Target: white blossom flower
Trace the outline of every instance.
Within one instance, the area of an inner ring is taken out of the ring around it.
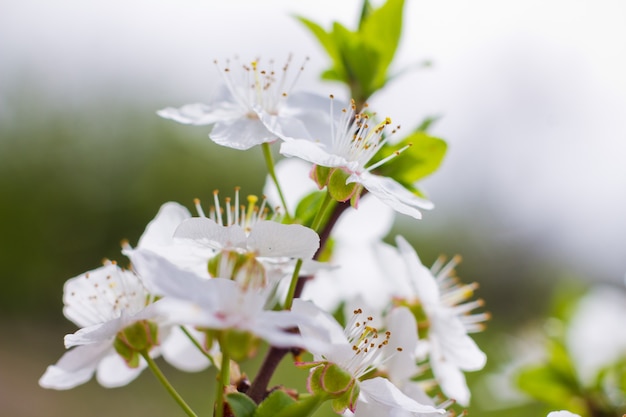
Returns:
[[[222,278],[204,279],[188,271],[183,270],[158,255],[146,250],[134,250],[131,255],[131,259],[142,279],[149,281],[159,294],[165,297],[159,301],[158,311],[165,315],[168,323],[188,325],[217,330],[235,330],[248,332],[261,338],[278,347],[297,347],[308,348],[315,345],[315,341],[308,341],[300,335],[289,331],[303,321],[310,324],[308,317],[289,311],[271,311],[265,309],[269,291],[265,289],[244,288],[231,280]]]
[[[215,143],[236,149],[244,150],[266,142],[273,142],[283,135],[311,138],[315,136],[318,127],[327,124],[326,99],[307,93],[290,93],[303,67],[293,77],[290,72],[291,63],[289,59],[282,69],[275,70],[273,60],[264,68],[258,59],[248,64],[242,64],[237,59],[233,62],[227,61],[226,67],[220,70],[224,77],[225,83],[212,103],[207,105],[199,103],[186,105],[180,108],[167,108],[157,112],[161,116],[184,124],[201,125],[213,125],[209,136]]]
[[[142,358],[137,367],[129,367],[124,360],[115,350],[114,342],[118,333],[131,324],[147,320],[153,321],[157,319],[154,303],[150,304],[150,296],[136,275],[129,271],[123,270],[114,263],[108,261],[104,266],[68,280],[64,287],[64,313],[67,318],[82,328],[75,333],[65,336],[65,347],[73,349],[65,353],[55,365],[49,366],[39,382],[43,388],[69,389],[86,382],[96,373],[97,382],[106,387],[115,387],[125,385],[135,378],[146,365]]]
[[[430,405],[424,405],[405,395],[393,384],[388,379],[380,377],[363,378],[381,364],[381,360],[388,352],[401,351],[402,347],[398,346],[390,331],[380,335],[377,330],[369,325],[373,318],[369,317],[360,310],[355,310],[354,315],[344,329],[327,313],[312,303],[295,298],[292,310],[312,318],[318,327],[310,327],[306,324],[302,324],[298,327],[303,336],[317,339],[324,342],[322,348],[310,350],[314,357],[310,377],[312,377],[318,366],[336,365],[349,375],[353,379],[350,383],[352,387],[348,393],[350,397],[345,406],[353,412],[358,410],[358,406],[351,397],[351,392],[358,392],[358,403],[374,404],[389,412],[393,410],[404,410],[411,413],[436,414],[443,414],[446,410],[438,409]]]
[[[451,275],[458,261],[456,258],[445,265],[438,261],[430,270],[423,266],[411,245],[402,237],[398,235],[396,242],[405,267],[406,283],[405,288],[398,288],[397,295],[401,306],[403,302],[410,306],[414,304],[420,305],[427,317],[429,325],[427,332],[428,351],[433,372],[444,393],[462,405],[469,404],[470,393],[462,371],[473,371],[482,369],[486,362],[486,356],[467,333],[482,330],[484,321],[490,316],[486,313],[476,314],[467,314],[472,310],[482,305],[482,299],[460,304],[473,294],[476,285],[465,285],[457,284]]]
[[[394,337],[395,344],[403,347],[403,351],[395,351],[387,358],[382,359],[384,363],[381,370],[388,379],[407,396],[422,404],[437,407],[432,399],[427,395],[419,383],[411,380],[423,371],[416,364],[415,351],[418,343],[417,326],[414,316],[404,307],[394,309],[385,317],[386,327]],[[402,409],[387,410],[379,404],[372,402],[367,403],[360,401],[357,405],[354,417],[379,417],[385,415],[392,417],[422,417],[431,413],[416,413]],[[439,405],[438,408],[444,408],[444,405]]]
[[[421,215],[420,209],[429,209],[434,208],[432,202],[415,195],[393,179],[373,174],[372,171],[396,155],[393,155],[374,164],[367,165],[373,157],[381,148],[387,140],[383,135],[385,128],[392,123],[389,117],[380,123],[375,124],[366,113],[356,113],[356,105],[353,101],[349,109],[343,109],[340,117],[332,123],[330,131],[312,140],[308,138],[281,136],[284,141],[281,145],[280,152],[287,156],[293,156],[303,159],[319,166],[342,169],[349,174],[345,184],[356,183],[363,187],[375,196],[398,212],[420,219]]]
[[[572,413],[571,412],[562,410],[563,411],[554,411],[549,413],[547,417],[580,417],[579,415]]]
[[[230,278],[235,279],[244,285],[265,286],[268,282],[276,283],[279,278],[292,271],[296,259],[310,260],[319,247],[319,236],[312,230],[301,225],[293,224],[289,225],[266,219],[267,213],[264,208],[265,200],[260,208],[256,206],[257,198],[253,196],[248,196],[248,207],[239,210],[238,193],[233,208],[227,199],[225,214],[221,212],[219,203],[215,194],[217,209],[211,211],[210,217],[195,217],[184,220],[175,231],[174,237],[193,246],[211,249],[214,254],[208,262],[212,277]],[[204,216],[201,207],[199,213]]]

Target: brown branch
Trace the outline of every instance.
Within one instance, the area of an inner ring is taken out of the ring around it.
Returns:
[[[257,375],[246,394],[258,405],[266,396],[269,383],[277,367],[285,356],[292,349],[271,347],[266,355]],[[312,259],[317,260],[323,251],[331,232],[342,213],[350,206],[350,202],[343,202],[336,205],[328,221],[320,233],[320,246]],[[303,276],[299,277],[295,291],[294,298],[299,298],[307,281],[313,278],[312,276]]]

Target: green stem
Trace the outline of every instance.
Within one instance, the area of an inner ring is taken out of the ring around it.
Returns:
[[[214,359],[203,347],[200,343],[184,326],[180,326],[180,328],[183,332],[194,345],[210,362],[213,366],[216,366]]]
[[[311,225],[311,229],[319,233],[321,229],[322,223],[326,216],[326,212],[335,201],[332,197],[328,191],[327,191],[323,201]]]
[[[281,188],[275,172],[275,166],[271,152],[269,143],[264,143],[261,145],[268,172],[275,185],[285,212],[285,218],[289,224],[292,218],[289,212],[284,195]]]
[[[299,272],[303,263],[303,259],[298,259],[295,265],[290,284],[287,296],[285,303],[285,310],[290,310],[292,306],[294,296],[296,288],[299,278]]]
[[[224,389],[226,385],[230,383],[230,359],[228,353],[222,348],[222,358],[220,372],[218,377],[218,381],[216,390],[215,413],[215,417],[224,417]],[[220,347],[223,345],[220,337]]]
[[[146,350],[140,351],[140,353],[147,363],[150,369],[156,377],[188,416],[193,417],[198,417],[195,413],[187,404],[184,400],[177,392],[170,383]]]

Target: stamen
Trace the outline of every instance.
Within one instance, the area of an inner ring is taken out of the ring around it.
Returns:
[[[218,196],[219,192],[218,190],[214,190],[213,192],[215,209],[216,221],[219,225],[223,225],[223,222],[221,212],[221,208]]]
[[[198,213],[200,217],[204,217],[205,218],[206,216],[201,205],[201,203],[200,199],[196,198],[194,199],[194,203],[196,210]]]
[[[370,166],[365,169],[369,172],[379,167],[398,156],[403,152],[408,149],[412,146],[412,143],[411,143],[407,145],[398,150],[397,150],[390,155],[386,157],[374,164]]]

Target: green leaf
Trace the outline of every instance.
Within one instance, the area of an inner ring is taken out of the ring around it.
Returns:
[[[554,369],[546,365],[534,366],[524,368],[517,376],[517,384],[520,389],[534,398],[555,407],[565,407],[576,394]]]
[[[285,392],[281,390],[276,390],[271,393],[264,401],[260,403],[254,414],[254,417],[275,417],[278,412],[286,408],[297,401]]]
[[[331,30],[327,31],[317,24],[303,17],[297,17],[311,32],[318,40],[329,56],[332,62],[331,68],[325,71],[322,76],[325,79],[340,81],[348,85],[351,91],[352,96],[360,106],[391,78],[388,74],[389,67],[396,53],[402,30],[402,14],[405,0],[389,0],[377,9],[373,9],[368,0],[364,2],[358,29],[354,32],[337,22],[334,22]]]
[[[382,88],[389,78],[387,74],[389,66],[393,60],[400,40],[402,29],[402,20],[404,0],[388,0],[385,4],[371,13],[363,23],[360,31],[362,34],[362,39],[365,44],[372,47],[378,52],[379,58],[376,62],[377,67],[374,72],[374,77],[371,83],[372,93],[378,89]]]
[[[274,417],[308,417],[312,415],[317,409],[320,405],[328,399],[324,394],[317,394],[305,397],[290,405],[289,405],[274,415]]]
[[[253,400],[244,394],[242,393],[236,392],[234,393],[230,393],[226,395],[226,400],[232,412],[235,417],[252,417],[255,415],[255,411],[257,407]]]
[[[398,144],[394,146],[384,146],[378,153],[373,163],[391,155],[404,147],[409,146],[406,150],[402,151],[399,155],[376,169],[376,173],[384,176],[391,177],[412,191],[416,191],[414,184],[419,180],[431,174],[437,170],[441,164],[445,155],[447,149],[447,145],[445,141],[439,138],[431,136],[422,131],[416,131],[403,140]]]
[[[583,395],[574,366],[562,342],[554,339],[548,341],[548,362],[545,364],[523,368],[516,378],[519,388],[536,399],[544,402],[554,408],[567,409],[578,414],[584,414],[584,406]]]
[[[314,191],[306,196],[301,200],[297,206],[295,213],[295,217],[301,224],[306,226],[310,226],[317,214],[326,195],[326,191]]]

